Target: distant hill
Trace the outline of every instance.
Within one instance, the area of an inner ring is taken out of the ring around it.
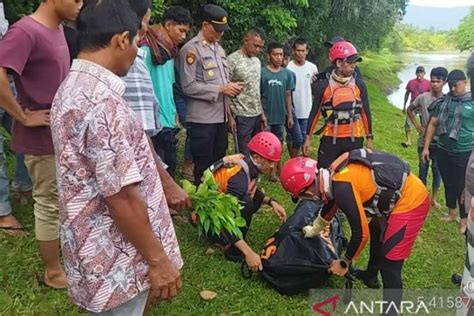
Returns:
[[[429,29],[433,27],[438,30],[449,30],[457,28],[460,22],[465,16],[469,14],[470,8],[469,6],[463,7],[440,8],[438,7],[430,7],[414,6],[407,6],[407,12],[402,22],[416,26],[423,29]]]

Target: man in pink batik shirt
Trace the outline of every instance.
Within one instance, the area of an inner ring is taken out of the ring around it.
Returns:
[[[74,303],[95,315],[142,315],[147,306],[147,300],[173,298],[182,286],[179,270],[183,265],[178,244],[154,158],[141,122],[123,98],[126,84],[118,77],[125,75],[137,54],[136,36],[139,25],[137,16],[124,0],[89,0],[79,16],[77,27],[80,32],[80,51],[78,59],[74,60],[69,74],[61,85],[55,97],[51,111],[51,125],[57,165],[57,177],[61,208],[61,241],[70,295]]]

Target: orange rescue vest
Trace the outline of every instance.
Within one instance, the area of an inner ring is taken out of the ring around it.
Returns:
[[[363,135],[362,116],[362,106],[361,93],[353,76],[346,85],[342,85],[329,76],[328,80],[329,84],[323,94],[321,105],[322,114],[325,119],[325,124],[317,134],[321,134],[333,137],[333,144],[336,144],[336,139],[342,137],[351,137],[353,142],[355,137],[360,137]]]

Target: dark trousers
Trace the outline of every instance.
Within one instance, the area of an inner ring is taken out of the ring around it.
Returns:
[[[190,128],[190,140],[191,152],[194,164],[194,181],[196,185],[201,184],[201,178],[205,170],[212,164],[225,156],[228,144],[227,129],[227,123],[221,123],[211,124],[193,123],[189,122]]]
[[[337,138],[336,143],[337,144],[333,144],[333,136],[324,136],[321,138],[320,145],[318,151],[318,168],[329,168],[332,163],[342,154],[350,151],[356,149],[363,148],[364,139],[362,137],[358,138],[354,138],[354,141],[352,141],[351,137],[343,138]]]
[[[382,243],[383,232],[379,223],[374,217],[369,223],[370,237],[370,253],[367,271],[373,275],[377,276],[379,271],[382,277],[383,289],[383,301],[388,302],[394,302],[399,308],[403,295],[402,271],[404,260],[392,260],[385,258]],[[384,310],[383,315],[397,315],[396,309]]]
[[[184,99],[175,97],[175,102],[177,111],[179,118],[180,121],[183,127],[185,127],[186,131],[186,135],[184,151],[184,160],[190,161],[192,159],[190,147],[189,132],[189,127],[186,121],[187,113],[187,101]]]
[[[251,138],[259,132],[261,131],[261,115],[254,117],[246,117],[238,116],[236,117],[237,131],[237,136],[239,148],[240,153],[246,155],[248,152],[247,146]]]
[[[431,160],[432,178],[432,189],[439,189],[441,182],[441,176],[438,165],[437,152],[438,148],[434,146],[429,148],[430,152],[429,157],[430,159],[426,162],[421,159],[422,148],[418,146],[419,160],[419,177],[422,182],[427,186],[427,179]]]
[[[471,152],[459,153],[451,153],[438,147],[437,157],[438,159],[438,165],[445,189],[445,197],[448,208],[455,209],[459,204],[460,216],[462,218],[467,218],[464,201],[462,197],[465,185],[465,174],[468,162]]]
[[[156,135],[152,137],[152,141],[156,152],[168,167],[167,172],[174,178],[176,170],[177,162],[177,140],[176,136],[180,129],[174,128],[167,128],[165,127]]]

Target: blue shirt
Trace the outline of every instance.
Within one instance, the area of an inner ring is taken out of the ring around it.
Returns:
[[[155,94],[159,101],[160,107],[160,112],[159,114],[161,126],[169,128],[176,128],[176,106],[174,101],[173,88],[173,84],[175,83],[174,60],[172,59],[168,60],[164,65],[155,65],[152,61],[150,48],[146,46],[141,47],[146,51],[145,63],[149,71],[153,83],[153,87]]]

